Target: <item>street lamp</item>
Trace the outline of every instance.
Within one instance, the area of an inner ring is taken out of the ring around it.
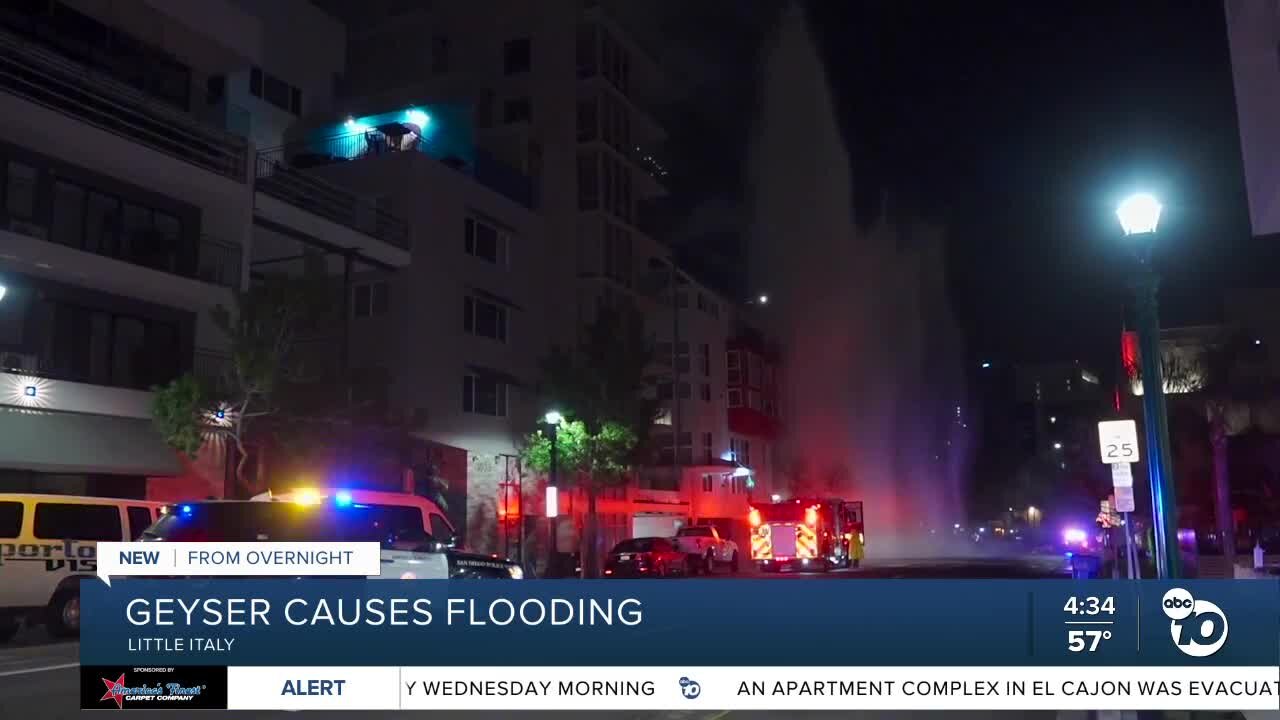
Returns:
[[[1139,270],[1131,285],[1135,295],[1141,369],[1143,381],[1143,398],[1149,481],[1151,490],[1157,573],[1160,578],[1176,578],[1180,574],[1176,527],[1176,493],[1169,447],[1167,415],[1161,371],[1158,304],[1157,298],[1159,281],[1151,266],[1152,246],[1163,207],[1153,195],[1140,193],[1125,199],[1115,211],[1125,235],[1137,242],[1134,251],[1139,263]]]
[[[2,284],[0,284],[0,300],[4,300],[3,299],[7,291],[7,287]]]
[[[548,548],[547,571],[543,576],[548,576],[555,561],[557,546],[556,518],[558,517],[558,446],[557,437],[559,427],[563,424],[565,419],[561,412],[554,410],[546,412],[543,419],[548,428],[548,435],[551,443],[550,452],[550,463],[548,480],[545,497],[545,514],[548,520]]]

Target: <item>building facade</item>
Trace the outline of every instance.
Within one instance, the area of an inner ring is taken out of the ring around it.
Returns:
[[[727,409],[727,342],[732,334],[734,305],[675,264],[671,250],[649,232],[653,208],[664,198],[667,169],[659,151],[666,133],[654,111],[664,95],[662,71],[611,4],[565,0],[534,4],[505,0],[476,3],[413,3],[325,4],[349,24],[349,52],[341,104],[357,127],[369,124],[362,114],[411,105],[456,107],[455,126],[470,126],[460,163],[475,169],[501,167],[511,186],[527,188],[527,199],[465,197],[445,215],[424,206],[443,254],[427,260],[433,268],[417,270],[418,256],[402,282],[417,283],[436,272],[431,301],[448,315],[463,303],[486,315],[479,339],[456,326],[420,346],[426,364],[404,377],[397,398],[426,397],[426,387],[437,382],[428,434],[467,449],[473,471],[467,477],[469,540],[479,547],[504,542],[510,484],[516,484],[526,524],[544,511],[537,481],[509,464],[544,408],[536,408],[537,361],[552,345],[571,346],[603,307],[616,311],[629,323],[640,323],[657,345],[652,384],[665,408],[653,429],[657,455],[628,488],[607,492],[600,505],[605,542],[635,533],[635,518],[745,517],[747,483],[737,471]],[[491,220],[509,256],[505,270],[468,256],[457,233]],[[491,396],[504,396],[508,413],[497,418],[457,409],[459,373],[479,372],[474,380],[462,379],[463,402],[481,386],[487,413]],[[576,517],[560,524],[562,549],[573,546],[583,507],[570,493],[561,498],[561,510]],[[507,339],[494,342],[490,316],[510,324]],[[519,534],[536,535],[530,523]]]
[[[1275,0],[1226,0],[1224,4],[1246,188],[1253,234],[1258,237],[1280,234],[1280,172],[1272,161],[1276,148],[1280,143],[1280,77],[1280,65],[1277,61],[1276,47],[1280,40],[1280,3]]]
[[[0,402],[7,441],[0,451],[4,488],[154,498],[222,496],[228,489],[225,448],[207,446],[194,463],[176,458],[151,427],[149,389],[190,371],[213,378],[226,363],[226,342],[209,319],[212,307],[232,305],[235,294],[263,272],[287,272],[304,251],[325,254],[336,277],[349,277],[353,263],[394,270],[410,261],[404,222],[376,199],[321,180],[292,174],[259,150],[281,143],[284,129],[300,115],[331,103],[334,72],[345,62],[342,26],[307,2],[101,3],[57,0],[6,6],[0,23],[5,71],[0,89],[6,202],[0,234],[0,356],[5,386]]]

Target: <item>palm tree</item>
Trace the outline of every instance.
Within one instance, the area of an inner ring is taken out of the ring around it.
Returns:
[[[1234,559],[1236,553],[1235,532],[1231,500],[1231,486],[1228,449],[1229,438],[1253,426],[1254,409],[1268,402],[1275,393],[1276,382],[1267,371],[1265,349],[1249,335],[1238,330],[1229,330],[1209,339],[1198,351],[1189,354],[1163,353],[1162,372],[1166,389],[1174,393],[1184,393],[1203,410],[1208,429],[1212,457],[1215,521],[1221,535],[1224,556]]]

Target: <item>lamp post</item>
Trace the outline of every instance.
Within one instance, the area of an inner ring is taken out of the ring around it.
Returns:
[[[1148,469],[1155,536],[1153,553],[1159,578],[1177,578],[1180,573],[1179,553],[1176,528],[1176,494],[1169,446],[1167,416],[1162,377],[1157,293],[1159,281],[1151,265],[1152,247],[1162,208],[1156,197],[1145,193],[1131,196],[1121,203],[1116,212],[1125,235],[1135,242],[1134,251],[1139,263],[1139,271],[1131,283],[1136,303],[1142,382]]]
[[[543,419],[548,427],[548,434],[551,442],[550,453],[549,473],[545,499],[545,513],[548,520],[548,551],[546,571],[543,576],[548,576],[554,564],[557,551],[558,484],[558,445],[557,440],[558,428],[564,421],[564,417],[560,412],[553,410],[547,412]]]

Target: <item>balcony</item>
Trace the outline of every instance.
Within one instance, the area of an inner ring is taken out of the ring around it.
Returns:
[[[293,143],[271,151],[277,161],[297,170],[319,167],[393,153],[414,152],[433,158],[453,170],[473,178],[479,184],[528,209],[538,209],[537,186],[531,178],[478,148],[449,145],[443,149],[421,137],[410,123],[387,123],[376,127],[366,127],[361,131]]]
[[[402,250],[409,250],[408,226],[405,220],[380,207],[375,199],[367,198],[308,174],[305,169],[322,163],[307,162],[306,156],[297,154],[290,145],[259,151],[256,164],[256,189],[283,202],[386,243]]]
[[[94,275],[112,275],[87,284],[128,295],[144,288],[127,286],[141,277],[135,273],[128,277],[121,276],[120,266],[89,260],[90,256],[102,257],[174,276],[232,289],[240,287],[242,254],[240,245],[208,236],[176,235],[157,226],[128,229],[107,223],[93,231],[67,232],[69,225],[64,219],[55,233],[52,219],[47,216],[24,220],[10,219],[0,212],[0,230],[12,233],[11,255],[16,259],[40,267],[54,268]],[[173,283],[153,284],[145,289],[157,291]],[[120,284],[111,280],[123,281],[127,287],[114,287]],[[49,214],[58,209],[50,206]]]
[[[103,73],[74,62],[7,31],[0,31],[0,91],[26,100],[221,176],[243,183],[246,179],[247,145],[244,140],[201,123],[193,117],[157,101]]]

